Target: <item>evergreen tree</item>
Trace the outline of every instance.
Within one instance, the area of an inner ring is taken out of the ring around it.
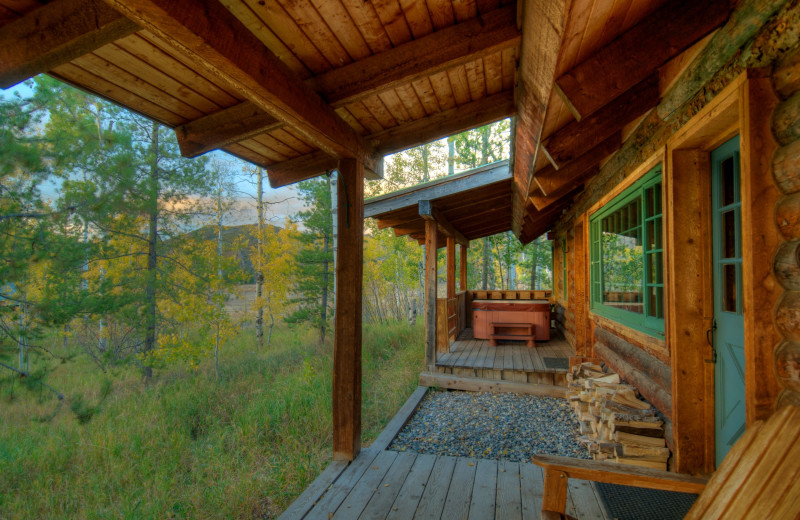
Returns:
[[[297,215],[304,229],[298,238],[300,249],[297,253],[295,263],[297,267],[294,286],[295,297],[291,299],[296,309],[284,319],[290,323],[309,322],[319,330],[320,343],[324,342],[327,328],[329,294],[333,291],[333,278],[331,270],[333,264],[331,196],[329,177],[322,177],[299,183],[297,190],[308,208]]]

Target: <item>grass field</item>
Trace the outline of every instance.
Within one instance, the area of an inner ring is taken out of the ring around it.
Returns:
[[[195,371],[177,367],[160,370],[154,382],[145,386],[137,369],[125,365],[103,374],[86,356],[78,355],[66,362],[45,361],[54,368],[46,381],[67,395],[66,403],[54,414],[59,402],[39,385],[26,385],[25,381],[2,372],[0,380],[0,519],[163,519],[167,518],[248,519],[276,517],[324,468],[331,459],[331,408],[332,344],[318,345],[314,330],[277,330],[269,348],[257,352],[252,331],[243,331],[221,354],[221,381],[216,382],[211,360]],[[416,386],[417,375],[424,365],[423,328],[398,324],[364,326],[363,393],[363,444],[371,442]]]

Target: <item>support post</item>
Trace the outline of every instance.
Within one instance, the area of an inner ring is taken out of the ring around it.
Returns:
[[[447,298],[449,300],[455,298],[455,288],[456,284],[455,275],[455,238],[449,235],[446,240],[447,266],[446,278]]]
[[[460,282],[459,286],[461,291],[467,291],[467,245],[461,244],[460,247]]]
[[[361,359],[362,337],[362,286],[363,264],[363,184],[364,164],[356,159],[343,159],[340,163],[337,196],[339,209],[337,214],[338,230],[338,247],[336,251],[336,298],[334,344],[333,403],[333,442],[334,460],[354,460],[360,450],[361,418]]]
[[[429,220],[425,219],[425,295],[426,317],[426,364],[429,371],[435,371],[436,351],[436,310],[437,288],[437,224],[435,220]]]

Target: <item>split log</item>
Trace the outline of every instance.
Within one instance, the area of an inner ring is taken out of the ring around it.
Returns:
[[[615,432],[614,436],[614,440],[619,443],[636,446],[649,447],[665,447],[665,440],[662,438],[658,438],[642,436],[620,432]]]
[[[778,329],[787,340],[795,342],[800,342],[800,292],[796,291],[786,291],[783,295],[777,305],[775,313],[775,322]]]
[[[772,116],[772,127],[773,133],[779,143],[783,145],[787,145],[792,143],[800,138],[800,92],[797,92],[788,99],[779,104],[775,109]]]
[[[795,240],[788,242],[784,242],[778,249],[775,255],[773,269],[777,280],[786,290],[793,291],[800,291],[800,240]]]
[[[782,99],[786,99],[796,92],[800,91],[800,50],[798,50],[785,57],[776,65],[772,78],[773,86],[775,91]]]
[[[773,175],[776,184],[784,194],[792,194],[800,191],[800,139],[778,149],[773,156]]]
[[[595,327],[595,339],[616,353],[617,355],[635,368],[649,375],[650,378],[665,390],[671,389],[671,367],[650,355],[640,348],[612,334],[604,329],[599,327]],[[624,371],[616,370],[624,379],[626,375]]]
[[[639,428],[630,426],[618,425],[614,425],[614,432],[621,432],[629,434],[633,434],[641,436],[663,438],[665,433],[663,428]]]
[[[630,364],[621,356],[601,342],[597,341],[594,346],[595,352],[598,356],[604,359],[611,368],[637,387],[643,396],[666,416],[671,418],[672,410],[672,397],[665,389],[658,384],[646,373],[636,368]]]
[[[708,84],[714,75],[727,64],[746,43],[759,33],[767,21],[785,4],[785,0],[746,0],[738,2],[727,23],[715,34],[707,45],[663,96],[657,112],[659,117],[665,120]]]
[[[777,348],[775,352],[775,363],[776,373],[780,382],[785,388],[793,391],[800,392],[800,343],[784,341]]]
[[[615,451],[616,455],[620,457],[641,457],[657,459],[666,462],[670,455],[669,449],[665,447],[645,446],[640,446],[625,444],[619,444]]]
[[[777,227],[786,240],[792,240],[800,238],[800,193],[796,193],[782,198],[777,203],[775,215]]]

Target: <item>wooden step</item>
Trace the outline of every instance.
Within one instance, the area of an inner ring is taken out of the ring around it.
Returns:
[[[494,347],[498,346],[497,340],[511,340],[526,341],[527,347],[531,348],[535,347],[535,325],[528,323],[492,322],[491,321],[490,326],[489,345]],[[527,332],[521,333],[512,333],[514,330],[501,330],[504,329],[522,329]]]

